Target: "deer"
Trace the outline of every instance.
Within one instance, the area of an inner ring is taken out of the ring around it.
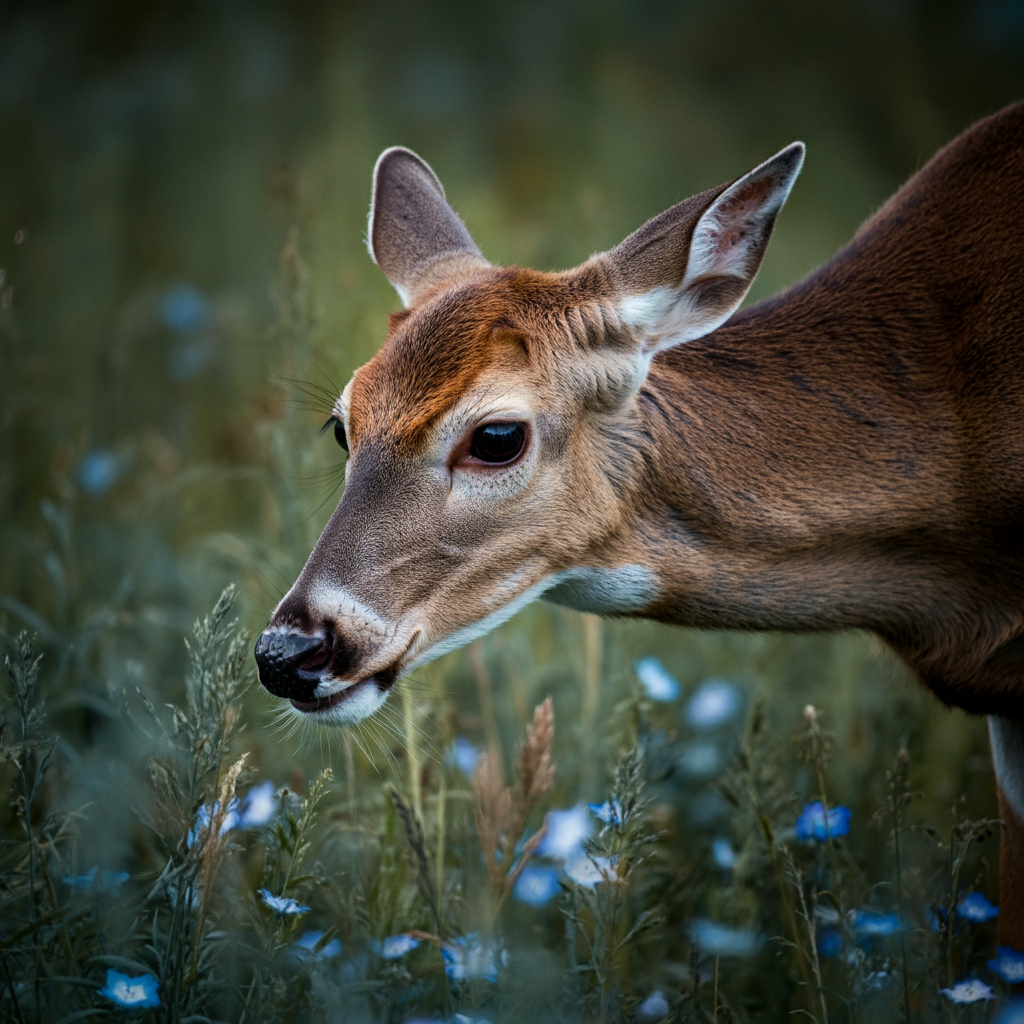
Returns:
[[[254,650],[261,683],[304,720],[346,725],[375,713],[401,676],[495,628],[536,598],[600,615],[641,617],[686,627],[781,631],[865,630],[876,635],[942,702],[987,719],[1000,813],[1000,943],[1024,949],[1024,102],[980,121],[941,150],[862,225],[848,244],[806,279],[773,297],[737,311],[760,266],[772,229],[803,163],[805,146],[796,141],[745,174],[671,206],[614,247],[560,273],[494,266],[484,258],[428,164],[405,147],[388,148],[375,164],[368,234],[370,254],[402,299],[379,352],[353,374],[327,420],[346,456],[344,493],[298,578],[274,611]]]

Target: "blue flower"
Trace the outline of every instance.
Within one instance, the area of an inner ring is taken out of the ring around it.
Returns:
[[[857,910],[854,915],[854,928],[858,934],[865,936],[884,936],[893,934],[901,930],[902,925],[898,916],[894,914],[884,914],[877,911],[868,909],[869,910]]]
[[[1005,981],[1011,984],[1019,984],[1024,982],[1024,954],[1006,946],[999,946],[996,959],[988,960],[988,967]]]
[[[82,458],[77,467],[77,478],[79,486],[85,493],[95,496],[102,495],[114,485],[121,474],[121,461],[115,453],[106,449],[97,449],[89,452]]]
[[[668,672],[657,658],[647,657],[637,660],[634,667],[638,677],[648,697],[652,700],[659,702],[667,702],[676,700],[680,692],[679,684]]]
[[[512,891],[515,898],[520,901],[532,906],[544,906],[556,895],[560,888],[557,873],[553,868],[529,865],[524,867],[516,881]]]
[[[565,862],[564,869],[567,876],[575,883],[583,888],[594,889],[598,883],[616,881],[618,876],[615,866],[615,858],[589,855],[581,851]]]
[[[592,835],[594,828],[587,809],[582,803],[565,810],[556,810],[549,812],[546,818],[547,830],[536,851],[538,855],[564,860],[582,851],[583,842]]]
[[[965,1004],[994,999],[995,995],[991,987],[976,979],[956,983],[952,988],[939,989],[952,1003]]]
[[[86,875],[78,876],[66,876],[62,878],[63,883],[74,889],[116,893],[124,883],[130,877],[128,873],[123,871],[111,871],[101,870],[94,866]]]
[[[670,1007],[665,997],[659,990],[655,990],[643,1001],[637,1009],[637,1013],[642,1019],[649,1020],[656,1020],[660,1019],[668,1014]]]
[[[238,825],[243,828],[252,828],[262,826],[271,820],[276,812],[278,804],[276,789],[273,783],[269,781],[265,781],[249,790],[244,799],[241,812],[238,816]]]
[[[680,767],[685,774],[696,777],[710,777],[720,772],[724,768],[722,753],[717,743],[708,740],[698,740],[686,744],[681,753],[679,760]]]
[[[452,941],[443,943],[441,949],[447,975],[453,980],[462,980],[477,977],[493,982],[497,981],[498,967],[507,963],[507,952],[501,949],[496,942],[485,943],[480,941],[475,932]]]
[[[1017,998],[1011,1000],[1002,1006],[994,1019],[991,1024],[1024,1024],[1024,999]]]
[[[191,848],[199,837],[210,828],[213,817],[217,815],[220,808],[219,801],[214,803],[212,814],[209,805],[201,805],[197,812],[195,824],[189,831],[186,838],[187,848]],[[224,816],[218,834],[223,835],[239,824],[238,799],[232,799]]]
[[[482,752],[467,739],[463,737],[457,737],[453,742],[449,754],[449,758],[467,777],[472,778]]]
[[[827,818],[821,801],[817,801],[806,804],[795,825],[797,839],[812,839],[818,842],[824,842],[830,837],[834,838],[848,834],[851,812],[849,808],[841,806],[828,809]]]
[[[145,974],[134,977],[109,969],[107,974],[105,987],[99,990],[99,994],[123,1008],[154,1007],[161,1005],[158,990],[159,982],[153,974]]]
[[[729,840],[723,837],[719,837],[713,840],[711,851],[713,859],[717,867],[723,870],[731,870],[736,864],[737,856]]]
[[[761,943],[754,929],[735,927],[705,919],[698,919],[692,923],[691,936],[694,943],[703,952],[711,955],[744,957],[752,955]]]
[[[842,948],[842,934],[837,928],[829,926],[819,926],[816,932],[816,947],[819,954],[826,957],[833,957],[838,955]]]
[[[998,916],[999,908],[991,904],[989,900],[980,892],[972,892],[962,899],[956,909],[959,916],[967,920],[977,923],[988,921]]]
[[[310,907],[298,904],[296,900],[288,897],[272,895],[267,889],[258,889],[259,894],[266,905],[280,915],[298,915],[309,911]]]
[[[329,959],[341,953],[342,949],[340,941],[336,938],[332,938],[317,951],[316,947],[324,935],[323,931],[305,931],[302,936],[293,943],[293,947],[298,955],[303,958],[313,957],[317,959]]]
[[[381,943],[378,951],[381,957],[388,960],[395,960],[399,959],[420,945],[421,940],[406,933],[402,933],[387,937]]]
[[[685,713],[687,721],[692,728],[703,730],[712,729],[724,724],[735,716],[741,705],[741,695],[739,689],[733,684],[723,680],[708,680],[701,685],[688,702]]]
[[[604,823],[618,826],[622,824],[622,811],[621,806],[618,801],[610,799],[601,804],[593,803],[588,804],[590,811],[600,820]]]
[[[188,284],[177,284],[167,289],[162,298],[160,305],[160,313],[163,323],[174,333],[185,336],[195,334],[205,326],[209,318],[210,311],[209,302],[197,288]]]

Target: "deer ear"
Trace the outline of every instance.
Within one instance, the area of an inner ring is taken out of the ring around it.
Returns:
[[[446,281],[488,265],[462,222],[445,200],[443,188],[431,168],[413,152],[400,146],[384,150],[375,165],[368,231],[368,240],[371,256],[397,291],[406,307],[413,305],[429,290]]]
[[[644,225],[605,256],[612,263],[622,320],[640,331],[648,354],[701,337],[719,327],[736,310],[756,276],[777,216],[801,168],[805,151],[803,143],[795,142],[739,179],[681,202]]]

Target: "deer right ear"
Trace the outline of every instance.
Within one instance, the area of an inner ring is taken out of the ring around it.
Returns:
[[[429,166],[413,152],[400,146],[384,150],[375,165],[368,235],[371,256],[395,288],[406,307],[412,306],[431,289],[445,282],[488,265],[462,222],[446,201],[441,183]]]

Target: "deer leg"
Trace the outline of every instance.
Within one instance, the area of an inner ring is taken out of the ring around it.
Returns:
[[[1024,720],[989,715],[988,722],[994,769],[997,782],[1000,813],[1002,822],[1000,848],[1000,897],[999,944],[1024,952]]]

